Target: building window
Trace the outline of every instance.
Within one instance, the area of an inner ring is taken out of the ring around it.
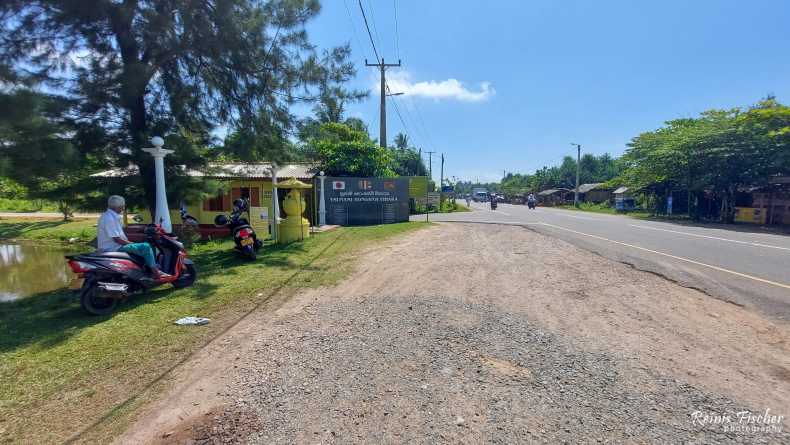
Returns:
[[[240,188],[233,188],[231,194],[234,201],[239,198],[247,199],[251,207],[256,207],[260,206],[260,195],[258,187],[242,187]]]
[[[203,209],[207,211],[227,211],[224,205],[227,199],[226,195],[219,191],[215,197],[205,198],[203,205]]]

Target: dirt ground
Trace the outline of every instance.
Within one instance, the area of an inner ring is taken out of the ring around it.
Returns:
[[[789,443],[786,417],[790,412],[790,329],[739,307],[520,227],[446,223],[396,239],[359,257],[353,276],[335,287],[308,291],[289,299],[276,299],[209,346],[173,376],[172,390],[148,408],[117,443],[560,443],[612,442],[627,443]],[[742,419],[738,413],[766,414],[782,419]]]

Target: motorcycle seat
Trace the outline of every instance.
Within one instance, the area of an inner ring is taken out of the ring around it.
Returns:
[[[135,254],[131,254],[126,252],[106,252],[98,253],[100,252],[95,252],[88,255],[95,257],[109,258],[126,259],[142,265],[146,263],[143,257]]]
[[[233,230],[234,234],[240,230],[243,229],[248,228],[246,229],[251,229],[251,226],[248,224],[241,224],[243,225],[236,226]]]

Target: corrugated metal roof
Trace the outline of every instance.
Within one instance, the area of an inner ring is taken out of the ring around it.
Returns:
[[[617,194],[621,194],[626,193],[629,189],[628,187],[622,186],[618,188],[612,193]]]
[[[570,190],[561,188],[559,189],[549,189],[539,192],[538,195],[546,196],[549,195],[559,192],[567,192]]]
[[[586,193],[597,188],[601,187],[604,183],[591,183],[587,184],[583,184],[579,186],[579,193]]]
[[[200,176],[216,178],[245,178],[270,179],[272,163],[256,163],[252,164],[234,163],[228,163],[226,164],[210,164],[209,169],[205,171],[190,171],[190,176]],[[316,164],[286,164],[278,167],[277,174],[278,178],[286,178],[309,179],[314,177],[318,168]]]
[[[272,163],[253,163],[249,164],[237,163],[229,163],[221,164],[212,162],[206,170],[188,170],[187,175],[194,177],[224,178],[263,179],[271,179]],[[280,165],[277,172],[278,178],[312,179],[316,174],[318,166],[314,164],[300,163]],[[135,164],[122,169],[113,169],[90,175],[94,177],[115,178],[133,176],[139,174],[139,169]]]

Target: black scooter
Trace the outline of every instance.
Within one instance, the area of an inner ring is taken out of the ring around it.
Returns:
[[[527,204],[529,209],[530,209],[534,210],[536,207],[536,201],[534,200],[528,200]]]
[[[214,221],[215,225],[220,227],[229,226],[232,235],[235,243],[235,249],[251,260],[255,260],[259,249],[263,246],[263,242],[257,239],[257,235],[247,219],[241,216],[243,213],[249,211],[249,205],[247,199],[237,199],[234,203],[233,210],[229,219],[226,215],[217,215]]]

